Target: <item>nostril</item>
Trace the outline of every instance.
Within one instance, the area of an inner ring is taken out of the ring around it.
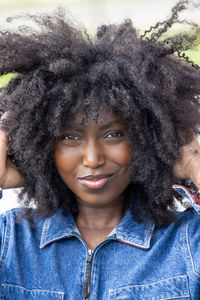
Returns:
[[[105,163],[105,159],[103,155],[86,155],[88,156],[84,156],[83,161],[83,165],[89,167],[97,167],[104,164]]]

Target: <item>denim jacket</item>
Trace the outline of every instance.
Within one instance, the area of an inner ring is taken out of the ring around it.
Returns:
[[[34,217],[35,225],[31,226],[26,220],[15,222],[16,217],[21,210],[16,208],[0,215],[0,299],[9,300],[53,300],[57,299],[77,300],[81,299],[98,300],[108,300],[181,299],[200,299],[200,216],[191,209],[178,214],[179,223],[159,228],[150,223],[146,225],[135,222],[129,210],[119,224],[101,244],[93,251],[89,250],[83,240],[76,226],[72,215],[63,216],[61,207],[52,217],[45,219]]]

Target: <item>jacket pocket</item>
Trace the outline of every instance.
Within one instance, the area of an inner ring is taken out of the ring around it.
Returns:
[[[58,292],[46,290],[34,289],[30,290],[20,286],[9,284],[2,284],[1,286],[0,299],[3,300],[64,300],[64,293],[62,292]]]
[[[147,284],[131,285],[109,290],[109,300],[166,300],[171,300],[169,299],[178,300],[186,300],[190,299],[189,292],[187,276],[176,276],[176,277],[164,279],[159,281]]]

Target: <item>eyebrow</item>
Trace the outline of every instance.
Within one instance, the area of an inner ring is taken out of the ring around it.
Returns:
[[[111,121],[108,123],[102,126],[99,127],[103,130],[105,130],[117,124],[123,124],[122,120],[118,119],[120,120],[115,120]]]
[[[123,124],[123,121],[119,119],[111,121],[104,125],[100,126],[100,130],[104,130],[108,129],[113,126],[117,124]],[[63,129],[68,130],[83,131],[83,129],[84,127],[80,125],[76,126],[78,125],[68,125]]]

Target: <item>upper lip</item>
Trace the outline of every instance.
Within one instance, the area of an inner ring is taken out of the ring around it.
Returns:
[[[114,174],[98,174],[96,175],[88,175],[83,177],[79,177],[78,179],[91,180],[97,180],[103,178],[109,177],[113,175]]]

